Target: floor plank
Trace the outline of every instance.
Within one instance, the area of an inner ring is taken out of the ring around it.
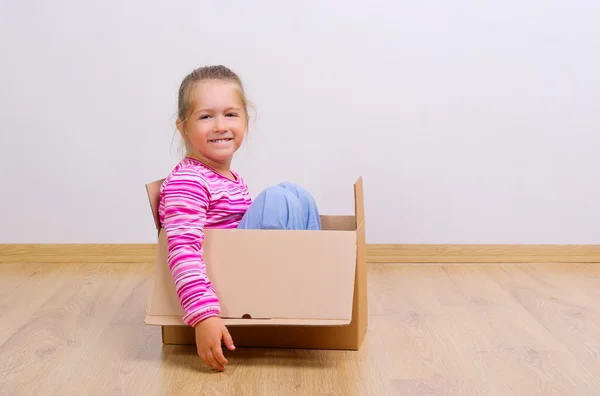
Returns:
[[[1,286],[0,293],[0,318],[2,326],[0,326],[0,345],[6,342],[12,335],[29,321],[36,310],[50,299],[67,282],[74,277],[79,278],[82,274],[76,274],[81,265],[58,264],[49,266],[42,264],[0,264],[0,271]]]
[[[592,264],[489,264],[483,265],[471,264],[374,264],[369,267],[369,328],[363,347],[359,352],[244,348],[226,354],[230,362],[224,374],[206,368],[190,347],[160,345],[160,329],[143,324],[145,305],[151,282],[151,264],[88,263],[84,264],[0,264],[0,395],[80,394],[85,395],[225,395],[229,394],[344,395],[600,395],[600,308],[596,302],[600,296],[600,266]]]

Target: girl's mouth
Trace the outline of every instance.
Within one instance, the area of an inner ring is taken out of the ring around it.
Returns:
[[[210,143],[220,144],[228,142],[233,140],[233,138],[224,138],[220,139],[217,139],[209,140]]]

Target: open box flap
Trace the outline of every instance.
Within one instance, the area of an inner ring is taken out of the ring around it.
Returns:
[[[365,218],[364,211],[364,199],[363,182],[362,177],[359,177],[357,181],[355,182],[354,187],[355,216],[356,220],[356,230],[360,229],[360,227],[364,225]]]
[[[154,223],[157,230],[160,230],[161,226],[160,222],[158,209],[160,200],[160,190],[165,178],[164,178],[150,183],[146,184],[146,190],[153,217]]]
[[[351,322],[356,258],[356,233],[351,231],[327,231],[235,230],[215,230],[207,229],[205,234],[204,253],[209,278],[218,292],[222,311],[221,316],[225,325],[347,325]],[[167,262],[166,237],[158,221],[158,197],[162,180],[146,185],[159,235],[154,272],[154,284],[148,300],[146,324],[163,326],[184,324],[181,319],[184,313],[179,303]],[[362,179],[355,184],[356,220],[360,225],[363,221],[362,196]],[[243,318],[247,313],[251,318]]]

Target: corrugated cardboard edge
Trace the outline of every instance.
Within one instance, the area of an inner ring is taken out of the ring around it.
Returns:
[[[349,325],[350,321],[333,319],[329,320],[317,319],[313,320],[307,319],[303,321],[296,319],[252,319],[252,326],[268,325],[269,326],[341,326],[345,326]],[[154,315],[146,319],[145,324],[157,326],[177,326],[188,327],[176,318],[172,316],[162,316]],[[226,319],[220,318],[227,327],[232,326],[249,326],[248,319]]]
[[[356,338],[352,349],[358,350],[367,332],[368,324],[368,299],[367,276],[366,247],[366,224],[364,208],[364,195],[363,180],[361,175],[354,185],[355,203],[355,212],[357,227],[357,245],[355,283],[355,289],[353,305],[353,314],[350,327],[355,326],[356,332]]]

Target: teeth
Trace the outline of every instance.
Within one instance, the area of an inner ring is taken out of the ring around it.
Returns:
[[[232,140],[229,138],[225,138],[227,139],[221,139],[211,140],[211,142],[217,143],[221,143],[226,142]]]

